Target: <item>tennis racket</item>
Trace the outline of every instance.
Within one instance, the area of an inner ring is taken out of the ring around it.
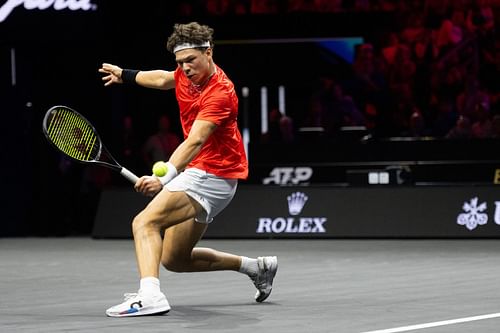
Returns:
[[[43,120],[43,132],[50,143],[60,151],[71,158],[79,162],[86,163],[93,163],[107,167],[119,172],[124,177],[134,184],[139,180],[137,176],[127,169],[123,167],[116,161],[103,144],[96,130],[86,118],[71,108],[64,106],[53,106],[47,111]]]

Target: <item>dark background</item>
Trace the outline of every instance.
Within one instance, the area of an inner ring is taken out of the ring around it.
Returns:
[[[287,103],[292,118],[301,119],[308,95],[313,91],[314,78],[333,72],[340,77],[349,74],[349,65],[338,58],[320,51],[311,52],[311,45],[260,45],[236,47],[223,44],[217,47],[217,41],[261,39],[360,37],[367,41],[377,42],[390,31],[400,29],[406,17],[386,12],[288,13],[212,16],[203,11],[200,2],[194,2],[193,12],[188,16],[178,11],[180,1],[158,1],[130,2],[92,0],[97,9],[91,11],[47,10],[16,8],[0,26],[0,102],[2,114],[2,170],[5,178],[2,205],[3,218],[0,236],[59,235],[90,234],[101,191],[106,188],[130,186],[121,177],[92,166],[84,166],[64,159],[48,145],[41,132],[41,121],[46,110],[53,105],[61,104],[70,106],[84,114],[96,127],[110,151],[119,151],[122,118],[127,114],[133,117],[138,142],[142,141],[155,130],[157,117],[166,112],[174,121],[174,129],[180,133],[174,93],[127,86],[103,87],[98,70],[102,62],[114,63],[126,68],[153,69],[174,69],[175,63],[164,46],[175,22],[199,21],[215,28],[215,60],[231,77],[240,91],[242,86],[248,86],[252,92],[265,85],[272,91],[280,84],[288,87]],[[408,148],[380,147],[380,142],[373,143],[379,153],[356,142],[340,143],[345,152],[340,156],[334,146],[324,142],[310,145],[306,142],[296,146],[278,147],[258,144],[259,120],[258,99],[250,97],[249,122],[253,140],[251,162],[255,161],[255,171],[247,182],[261,183],[260,167],[267,168],[274,164],[334,163],[343,162],[344,169],[332,175],[333,183],[347,183],[343,176],[348,168],[361,168],[358,162],[385,161],[390,165],[395,161],[427,161],[447,160],[467,162],[487,161],[486,168],[476,168],[473,177],[455,174],[451,181],[465,180],[472,183],[491,183],[498,160],[498,142],[472,143],[449,149],[431,142],[420,148],[418,158],[407,156]],[[11,52],[15,52],[16,84],[11,83]],[[255,68],[273,68],[262,77]],[[138,165],[136,173],[150,172]],[[281,54],[281,58],[269,57],[270,53]],[[275,152],[289,152],[281,157]],[[323,177],[319,182],[329,184]]]

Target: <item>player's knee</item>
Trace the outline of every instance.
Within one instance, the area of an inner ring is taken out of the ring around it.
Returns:
[[[176,264],[176,260],[170,257],[166,257],[168,258],[162,258],[161,262],[164,267],[168,270],[174,272],[179,272],[179,268],[177,262]]]
[[[168,270],[174,272],[180,273],[182,272],[186,272],[186,266],[184,261],[174,257],[175,256],[170,256],[166,255],[168,256],[163,256],[161,260],[162,265]]]
[[[154,227],[154,223],[148,219],[142,214],[139,214],[133,219],[132,224],[132,230],[134,235],[148,227]]]

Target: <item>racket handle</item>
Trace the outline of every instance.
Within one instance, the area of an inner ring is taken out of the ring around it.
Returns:
[[[123,167],[122,168],[119,173],[127,179],[134,184],[136,183],[139,178],[137,176],[127,169]]]

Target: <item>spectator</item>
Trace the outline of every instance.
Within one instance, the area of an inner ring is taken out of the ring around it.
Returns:
[[[181,0],[177,6],[177,15],[181,16],[182,17],[188,17],[193,15],[193,4],[186,0]]]
[[[480,84],[478,79],[474,77],[471,77],[465,81],[465,87],[463,91],[457,96],[457,109],[459,114],[467,116],[470,119],[474,119],[476,108],[478,104],[484,103],[488,103],[489,98],[487,93],[481,90],[479,84]]]
[[[355,0],[354,7],[355,11],[363,12],[367,12],[370,11],[370,1],[368,0]],[[338,1],[336,2],[340,2],[342,1]],[[334,2],[333,0],[332,2]]]
[[[485,100],[484,102],[477,104],[476,109],[474,114],[475,116],[475,120],[472,125],[472,134],[474,138],[487,138],[492,136],[492,122],[490,118],[489,105]]]
[[[386,127],[389,122],[390,115],[389,111],[393,102],[388,89],[387,79],[383,65],[385,61],[381,60],[382,57],[375,53],[374,47],[370,42],[357,46],[355,58],[353,65],[353,74],[351,78],[346,81],[345,88],[346,92],[350,95],[358,108],[365,114],[375,115],[374,122],[375,135],[384,136],[388,133]]]
[[[419,138],[428,136],[428,130],[427,132],[425,121],[423,116],[421,112],[415,107],[412,114],[411,115],[409,121],[409,130],[407,135],[414,138]]]
[[[313,98],[309,103],[309,107],[308,107],[306,116],[303,125],[306,127],[313,127],[322,128],[323,124],[323,120],[322,118],[324,113],[323,110],[324,108],[320,100],[316,99]]]
[[[229,0],[206,0],[205,3],[205,9],[207,14],[209,15],[220,16],[228,14],[232,10],[231,5],[231,1]]]
[[[466,26],[468,30],[472,32],[476,32],[485,33],[493,30],[495,26],[494,17],[494,12],[492,8],[488,3],[488,1],[481,0],[473,2],[467,12],[466,21]]]
[[[130,115],[126,115],[122,121],[122,125],[120,133],[119,133],[117,145],[118,159],[121,163],[129,169],[135,172],[139,172],[141,168],[140,148],[138,143],[139,141],[136,135],[132,117]]]
[[[162,115],[159,119],[157,132],[149,137],[143,147],[143,158],[146,166],[150,167],[157,161],[168,161],[170,156],[176,148],[181,143],[179,136],[171,131],[171,125],[170,118],[166,115]]]
[[[313,7],[316,12],[326,13],[329,12],[340,12],[342,9],[342,1],[338,0],[313,0]]]
[[[461,114],[458,118],[456,123],[454,127],[446,134],[445,138],[450,139],[468,139],[472,138],[472,132],[471,123],[468,117]]]
[[[393,64],[389,66],[388,71],[388,80],[390,88],[392,92],[395,96],[399,96],[403,91],[409,91],[410,95],[413,90],[414,78],[416,71],[416,66],[411,57],[411,51],[408,46],[404,45],[399,45],[396,50]]]
[[[388,38],[388,45],[383,48],[382,50],[382,54],[386,63],[390,66],[394,63],[394,60],[396,56],[396,53],[399,47],[400,43],[398,34],[395,32],[390,32]]]
[[[333,93],[332,100],[333,98],[332,110],[327,110],[332,114],[336,122],[338,118],[340,127],[345,126],[364,126],[366,122],[364,114],[358,109],[353,100],[351,96],[345,94],[342,87],[339,83],[334,83],[333,88]]]
[[[391,114],[390,122],[387,129],[387,134],[391,136],[416,136],[414,137],[422,136],[416,132],[424,132],[424,130],[411,126],[417,126],[419,121],[421,120],[423,126],[423,117],[414,103],[412,99],[412,93],[408,85],[404,85],[405,89],[401,90],[401,95],[396,98],[397,100]],[[415,121],[414,125],[411,121]]]
[[[401,36],[402,41],[408,45],[412,45],[418,41],[418,40],[422,40],[427,33],[427,29],[424,24],[424,20],[423,13],[419,11],[411,13],[408,19],[408,24],[402,29]]]
[[[442,23],[439,29],[435,31],[435,56],[439,57],[444,55],[462,40],[463,32],[461,27],[457,26],[449,19],[445,19]]]
[[[311,127],[322,127],[327,131],[334,127],[334,123],[339,126],[339,119],[334,119],[329,111],[333,109],[334,96],[333,95],[334,80],[328,77],[321,77],[318,81],[318,85],[312,95],[305,125]]]
[[[381,104],[385,104],[380,100],[386,97],[387,80],[381,65],[383,62],[375,54],[374,46],[370,43],[366,43],[358,46],[356,52],[355,58],[352,66],[353,70],[353,74],[352,78],[348,84],[346,90],[356,103],[361,110],[365,109],[366,104],[370,103],[371,104],[378,109],[383,107]]]
[[[424,9],[424,13],[426,20],[426,24],[429,28],[434,29],[438,28],[442,21],[446,16],[450,3],[454,0],[425,0]]]
[[[250,10],[251,14],[270,14],[277,13],[278,11],[278,1],[276,0],[250,0]]]
[[[492,130],[491,137],[493,138],[500,139],[500,114],[496,114],[498,115],[493,116],[492,121]]]
[[[441,138],[445,137],[450,130],[454,127],[458,118],[456,112],[455,108],[455,104],[452,100],[444,99],[439,101],[438,100],[437,110],[437,114],[433,124],[433,136]]]
[[[310,0],[288,0],[287,11],[292,13],[294,12],[298,13],[299,12],[309,12],[313,10],[313,6],[314,6],[313,2]],[[338,1],[334,1],[337,2],[338,4]]]
[[[261,141],[265,143],[290,143],[294,141],[295,137],[293,123],[292,119],[281,112],[277,108],[273,108],[269,115],[269,121],[268,132],[262,135]]]

